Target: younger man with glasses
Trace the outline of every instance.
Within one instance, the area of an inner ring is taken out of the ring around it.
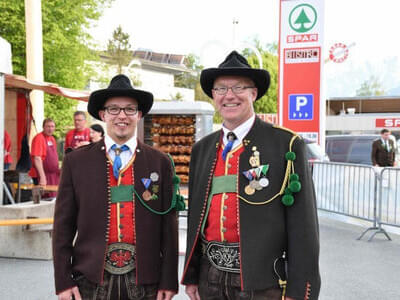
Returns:
[[[117,75],[112,80],[108,88],[93,92],[89,98],[88,111],[93,117],[106,122],[106,134],[103,141],[79,148],[65,156],[54,218],[53,249],[56,292],[60,299],[71,299],[71,295],[78,299],[151,299],[164,300],[171,299],[178,289],[177,283],[178,247],[177,221],[175,209],[164,215],[156,215],[139,202],[143,201],[155,211],[164,211],[171,206],[172,194],[172,166],[167,156],[137,140],[136,135],[137,122],[150,110],[153,103],[153,95],[148,92],[134,89],[126,75]]]
[[[296,133],[262,121],[254,115],[253,102],[262,97],[269,87],[270,77],[266,70],[251,68],[244,57],[233,51],[218,68],[202,70],[200,81],[202,88],[207,95],[213,98],[215,106],[223,118],[223,129],[206,137],[194,145],[191,156],[189,179],[189,209],[186,257],[182,283],[186,285],[186,292],[191,300],[232,299],[274,300],[283,299],[318,299],[320,280],[318,263],[319,249],[318,225],[313,185],[306,158],[305,143]]]

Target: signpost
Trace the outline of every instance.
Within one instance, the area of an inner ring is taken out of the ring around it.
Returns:
[[[279,124],[295,131],[304,137],[317,142],[323,147],[325,135],[325,101],[321,94],[321,78],[323,62],[322,56],[323,38],[324,0],[280,0],[280,32],[279,55],[279,105],[278,110]]]

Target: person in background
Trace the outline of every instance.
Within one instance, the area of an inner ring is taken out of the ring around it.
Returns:
[[[94,124],[90,126],[90,141],[93,143],[100,141],[104,136],[104,131],[103,127],[99,124]]]
[[[318,298],[320,287],[319,262],[319,236],[315,194],[306,156],[305,142],[298,134],[288,129],[264,122],[255,115],[253,104],[267,92],[270,80],[267,70],[251,68],[245,57],[234,51],[218,67],[203,70],[200,79],[202,89],[212,99],[223,120],[222,129],[205,137],[193,146],[190,163],[189,184],[187,240],[185,264],[182,281],[191,300],[231,299],[240,300],[250,299],[257,300],[306,299],[314,300]]]
[[[66,153],[71,151],[81,146],[86,145],[90,143],[90,129],[86,127],[86,116],[85,112],[81,111],[76,111],[74,114],[74,129],[67,132],[65,139],[64,149]]]
[[[43,131],[39,133],[33,138],[31,148],[31,154],[32,166],[28,174],[32,177],[34,184],[42,186],[51,185],[59,185],[59,178],[60,174],[56,140],[53,135],[56,127],[55,122],[50,118],[46,118],[43,122]],[[54,197],[58,194],[55,192],[50,192],[43,195],[44,198]]]
[[[372,145],[371,158],[373,166],[382,167],[393,167],[395,164],[395,148],[393,140],[389,138],[391,133],[388,129],[382,129],[380,133],[381,133],[381,138],[374,141]]]
[[[5,129],[4,132],[4,171],[10,170],[9,169],[12,163],[11,150],[11,139],[7,131]]]

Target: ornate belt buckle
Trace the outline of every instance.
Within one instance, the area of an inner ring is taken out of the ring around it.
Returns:
[[[106,254],[105,265],[105,270],[111,274],[118,275],[125,274],[136,268],[135,259],[135,246],[131,244],[123,243],[119,243],[108,244],[108,249]]]
[[[213,266],[219,270],[234,273],[240,273],[240,259],[239,246],[236,244],[224,244],[212,242],[209,242],[206,250],[206,254],[210,262]]]

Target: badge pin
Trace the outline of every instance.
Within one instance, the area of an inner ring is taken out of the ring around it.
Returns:
[[[154,172],[153,171],[150,175],[150,179],[154,182],[158,181],[159,177],[158,173]]]
[[[249,184],[249,185],[252,189],[256,189],[257,185],[258,187],[258,182],[256,180],[252,180]]]
[[[263,187],[267,187],[269,184],[269,180],[266,178],[264,177],[260,179],[259,182],[260,186]]]
[[[152,196],[150,192],[147,190],[145,190],[142,195],[142,196],[145,201],[149,201],[150,200]]]
[[[253,195],[255,193],[255,189],[253,188],[249,185],[248,184],[245,188],[245,193],[248,195]]]
[[[253,155],[249,158],[249,162],[252,167],[255,168],[260,166],[260,154],[257,150],[257,147],[255,146],[253,146],[252,151],[253,151]]]
[[[115,150],[114,150],[116,155],[119,156],[120,155],[122,151],[121,148],[115,148]]]
[[[152,188],[152,192],[154,193],[158,193],[159,189],[159,185],[153,185]]]

